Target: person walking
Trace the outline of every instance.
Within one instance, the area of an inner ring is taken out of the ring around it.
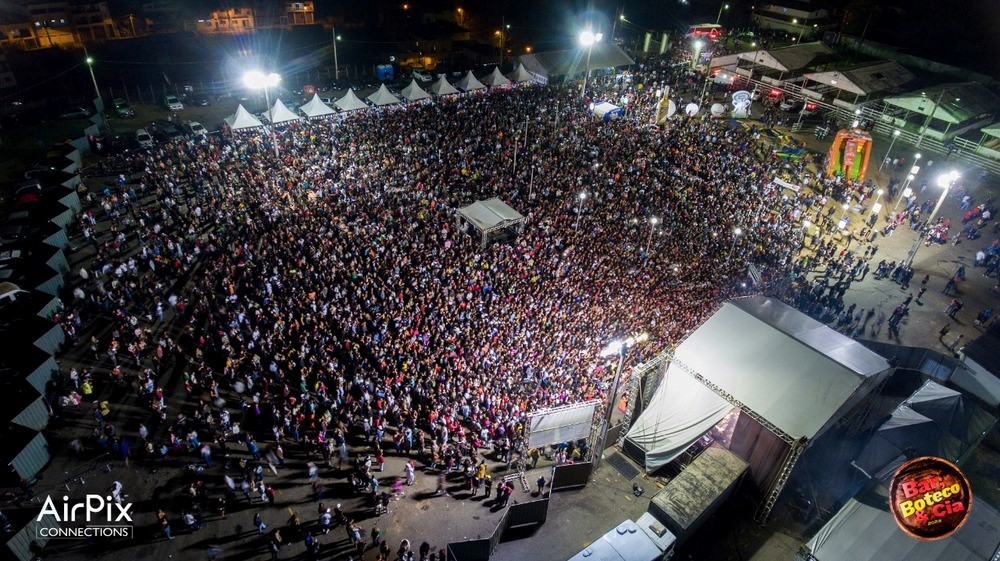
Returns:
[[[164,536],[167,540],[172,540],[173,538],[170,525],[168,518],[166,514],[162,509],[157,512],[157,518]]]
[[[949,316],[954,319],[958,311],[960,311],[964,304],[961,300],[954,299],[950,305],[947,311]]]
[[[984,324],[992,317],[993,311],[992,307],[988,307],[979,312],[974,322],[974,326],[979,326]]]
[[[943,339],[950,331],[950,323],[945,323],[939,331],[939,340],[943,340]]]
[[[259,511],[254,513],[253,519],[253,523],[257,530],[259,534],[264,534],[267,527],[261,516],[261,514]]]
[[[959,334],[951,343],[947,345],[947,347],[950,351],[954,352],[960,341],[964,338],[964,334]]]

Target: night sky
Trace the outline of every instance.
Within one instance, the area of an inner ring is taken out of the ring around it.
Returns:
[[[577,31],[589,22],[609,33],[612,19],[621,8],[633,23],[627,30],[638,35],[646,29],[682,31],[688,24],[714,20],[720,5],[725,1],[733,7],[723,16],[722,23],[730,27],[748,26],[750,7],[756,0],[658,0],[613,0],[609,1],[551,0],[405,0],[416,10],[429,6],[444,8],[461,6],[484,22],[498,27],[502,18],[512,25],[512,38],[521,43],[530,43],[540,48],[558,48],[572,42]],[[896,46],[903,52],[976,71],[1000,79],[1000,0],[817,0],[816,4],[829,6],[838,20],[846,13],[872,14],[866,39]],[[369,11],[368,21],[372,21],[377,6],[393,6],[394,2],[382,0],[316,0],[317,18],[349,16]],[[253,0],[175,0],[176,4],[190,10],[192,14],[203,13],[215,7],[249,5]],[[112,8],[120,14],[140,10],[141,0],[111,0]],[[865,22],[852,21],[847,24],[846,32],[858,35]]]

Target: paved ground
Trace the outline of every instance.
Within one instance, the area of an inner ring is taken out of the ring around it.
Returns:
[[[90,410],[84,410],[80,416],[54,420],[47,434],[57,456],[36,489],[36,493],[66,493],[75,496],[108,489],[114,480],[121,481],[135,506],[138,534],[135,540],[106,551],[65,541],[50,550],[53,558],[78,559],[101,555],[109,559],[205,559],[208,545],[221,545],[221,559],[267,558],[263,542],[250,523],[257,509],[272,528],[284,526],[294,514],[310,526],[316,519],[316,504],[309,495],[305,467],[308,459],[292,446],[286,447],[287,463],[272,480],[279,493],[274,506],[230,498],[226,518],[210,514],[204,527],[194,534],[182,529],[176,516],[183,507],[179,498],[188,484],[199,479],[216,491],[223,488],[223,475],[239,471],[218,466],[200,473],[183,471],[186,460],[173,467],[111,464],[101,458],[73,461],[63,447],[70,438],[88,433]],[[457,481],[452,481],[452,496],[434,496],[435,476],[424,469],[405,498],[393,503],[389,514],[374,518],[366,499],[354,495],[345,480],[347,472],[329,468],[320,473],[327,484],[327,506],[340,502],[365,531],[378,524],[395,550],[401,538],[409,538],[416,546],[425,539],[437,549],[447,542],[489,535],[502,513],[484,500],[469,499]],[[606,463],[586,489],[554,494],[547,523],[530,538],[500,543],[495,559],[566,559],[625,518],[637,518],[646,508],[648,498],[658,490],[658,481],[641,475],[631,482]],[[998,305],[997,296],[989,290],[997,283],[972,267],[972,255],[996,236],[986,236],[977,241],[943,246],[921,247],[915,265],[915,286],[925,273],[931,275],[929,290],[902,323],[897,343],[946,350],[936,334],[944,322],[952,323],[952,336],[962,333],[967,341],[979,335],[971,320],[981,308]],[[772,528],[758,529],[748,522],[747,506],[735,500],[708,527],[718,538],[701,548],[699,559],[788,559],[799,538],[778,533]],[[853,285],[846,297],[847,302],[888,312],[909,294],[889,280],[877,281],[870,275]],[[958,289],[967,306],[952,321],[943,312],[951,297],[939,292],[959,263],[966,264],[968,280]],[[142,412],[125,391],[110,389],[104,397],[116,404],[113,414],[124,430],[134,431]],[[876,241],[879,251],[874,261],[903,259],[917,235],[901,228],[892,237]],[[340,527],[321,539],[325,549],[324,558],[348,558],[346,535]],[[156,536],[155,512],[159,507],[172,513],[176,538],[170,542]],[[183,393],[180,380],[183,363],[162,379],[175,404],[181,403]],[[385,487],[402,472],[403,458],[388,457],[382,483]],[[957,200],[947,199],[941,214],[961,223]],[[305,554],[301,542],[287,544],[280,554],[284,560]],[[977,202],[987,197],[987,187],[975,181],[968,183]],[[985,477],[994,471],[996,451],[979,463]],[[69,255],[75,267],[90,258],[88,247]],[[647,490],[644,498],[637,499],[631,495],[631,483],[638,482]],[[82,357],[72,350],[63,360],[64,368]],[[887,330],[873,336],[869,328],[864,336],[888,341]],[[522,501],[532,498],[518,489],[513,500]],[[820,152],[826,147],[807,137],[808,143]],[[235,451],[233,461],[248,455]],[[883,183],[891,176],[882,173],[878,180]],[[527,479],[532,483],[538,474],[530,472]],[[879,138],[876,154],[884,149]],[[364,558],[375,559],[371,550]]]

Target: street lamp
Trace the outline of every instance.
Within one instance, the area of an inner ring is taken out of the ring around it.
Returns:
[[[896,204],[893,209],[892,213],[894,216],[898,207],[902,200],[907,199],[912,195],[912,188],[907,187],[902,190],[901,196],[898,199]]]
[[[838,222],[843,221],[846,217],[847,214],[850,207],[850,202],[847,202],[842,205],[843,212],[842,215],[838,221]]]
[[[721,16],[724,10],[728,10],[729,8],[730,7],[728,3],[723,3],[720,7],[720,8],[717,15],[716,24],[720,24],[719,23],[721,19]]]
[[[644,254],[648,257],[651,244],[651,239],[654,231],[658,222],[658,218],[654,216],[655,217],[651,217],[649,221],[651,226],[647,240],[646,248],[645,249]]]
[[[575,233],[578,233],[579,224],[582,213],[582,205],[583,201],[587,198],[587,192],[581,192],[578,196],[577,216],[575,223]]]
[[[900,136],[901,132],[898,128],[893,131],[893,137],[888,150],[887,149],[886,155],[879,167],[879,171],[881,171],[886,163],[889,159],[893,146],[897,138]]]
[[[270,103],[269,96],[269,88],[277,86],[280,82],[281,76],[275,73],[265,74],[260,71],[248,71],[244,76],[244,82],[246,86],[252,89],[263,89],[268,110],[268,117],[271,139],[274,149],[275,157],[279,158],[279,150],[274,129],[273,114],[273,108]]]
[[[581,97],[586,97],[586,93],[587,85],[590,73],[590,63],[593,43],[600,41],[602,38],[602,33],[596,33],[596,34],[589,30],[584,30],[579,37],[579,41],[581,45],[587,47],[586,72]]]
[[[919,152],[914,155],[914,162],[905,181],[903,185],[904,188],[908,186],[915,178],[920,169],[919,165],[917,165],[922,156]]]
[[[929,226],[934,224],[934,221],[950,189],[960,177],[959,173],[953,170],[938,177],[937,183],[942,188],[942,192],[927,222]],[[911,267],[920,245],[921,238],[919,234],[903,265],[907,267]]]
[[[878,201],[879,201],[880,197],[884,194],[884,190],[881,188],[877,190],[877,195],[872,205],[871,212],[871,225],[874,226],[878,212],[881,210],[881,206]]]
[[[630,348],[649,339],[649,335],[643,332],[621,340],[616,340],[611,342],[600,351],[600,358],[606,358],[618,354],[619,360],[611,386],[608,390],[605,414],[599,438],[600,448],[597,450],[602,456],[607,432],[610,426],[615,401],[618,391],[626,355]],[[594,456],[596,461],[600,460],[600,456]]]

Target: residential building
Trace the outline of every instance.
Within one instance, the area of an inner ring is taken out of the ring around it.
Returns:
[[[315,15],[314,2],[310,1],[296,1],[294,2],[285,2],[284,7],[286,21],[282,24],[289,25],[311,25],[315,23]]]
[[[116,38],[116,24],[112,17],[107,2],[68,1],[37,2],[26,5],[30,23],[32,23],[39,46],[48,47],[64,44],[76,45],[84,43]]]
[[[213,11],[208,18],[184,23],[186,30],[200,33],[213,34],[236,34],[249,32],[255,29],[255,21],[253,10],[247,7],[239,7]]]
[[[829,10],[821,5],[805,0],[776,0],[756,6],[752,9],[752,21],[760,27],[766,29],[775,29],[787,31],[794,39],[809,38],[836,27],[836,22],[831,16]]]

